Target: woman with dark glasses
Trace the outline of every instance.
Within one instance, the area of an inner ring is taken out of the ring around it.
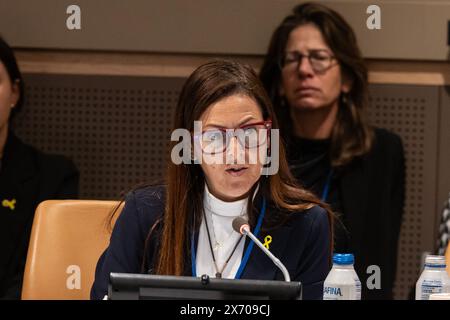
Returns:
[[[284,19],[274,32],[261,71],[260,76],[271,99],[281,126],[281,135],[286,143],[287,156],[291,172],[305,188],[312,191],[325,202],[329,203],[338,216],[335,225],[335,251],[341,253],[349,252],[355,254],[355,269],[364,285],[368,277],[367,268],[373,265],[381,269],[381,285],[373,290],[367,290],[367,285],[363,286],[362,299],[392,299],[392,290],[396,273],[397,247],[404,201],[404,160],[402,142],[397,135],[382,129],[371,127],[363,114],[368,103],[368,87],[367,70],[357,44],[354,32],[345,20],[336,12],[320,4],[306,3],[294,8],[291,14]]]
[[[269,258],[246,237],[233,230],[232,223],[237,216],[248,220],[252,231],[286,267],[291,279],[303,282],[303,299],[322,299],[323,282],[329,272],[332,241],[332,213],[312,194],[296,185],[289,171],[282,146],[270,131],[279,128],[271,103],[257,76],[250,67],[227,61],[215,61],[201,66],[187,79],[180,96],[174,119],[174,133],[182,135],[187,132],[189,136],[181,152],[172,152],[180,142],[172,141],[171,156],[166,175],[166,184],[141,188],[128,194],[124,207],[114,227],[109,246],[99,260],[91,296],[96,299],[106,296],[110,272],[135,273],[150,273],[162,275],[181,275],[199,277],[206,274],[211,277],[235,279],[284,279],[282,274]],[[277,170],[266,170],[267,157],[278,160]],[[176,157],[186,158],[190,161],[180,161]]]

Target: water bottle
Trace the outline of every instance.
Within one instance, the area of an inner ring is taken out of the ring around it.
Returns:
[[[353,254],[334,254],[333,259],[333,266],[324,283],[324,287],[323,300],[361,300],[361,283],[356,273],[353,265],[354,263],[354,258]]]
[[[416,300],[429,300],[430,294],[439,293],[450,293],[450,279],[446,271],[446,264],[444,256],[432,255],[427,255],[425,261],[425,267],[416,284]]]

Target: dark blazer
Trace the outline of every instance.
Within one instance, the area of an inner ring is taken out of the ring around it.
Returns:
[[[22,281],[29,240],[35,209],[40,202],[49,199],[77,198],[79,174],[73,163],[62,156],[44,154],[34,148],[23,143],[10,131],[5,145],[0,172],[0,298],[7,299],[20,299]]]
[[[403,211],[405,170],[403,147],[400,137],[386,130],[376,128],[373,148],[367,155],[354,161],[343,169],[339,185],[343,210],[350,237],[350,247],[355,256],[355,268],[361,281],[363,290],[362,299],[392,299],[392,291],[396,272],[397,248]],[[380,267],[381,275],[381,290],[368,290],[366,280],[372,274],[367,274],[367,268],[371,265],[376,265]]]
[[[109,246],[101,256],[97,265],[94,283],[91,292],[91,299],[102,299],[107,293],[110,272],[133,273],[144,273],[141,271],[152,269],[157,255],[156,244],[161,228],[156,229],[155,236],[150,238],[150,245],[144,250],[144,244],[150,229],[161,216],[164,211],[164,187],[148,187],[131,192],[127,196],[124,208],[114,227]],[[303,299],[322,299],[323,283],[330,269],[330,234],[328,217],[324,209],[316,206],[306,211],[293,214],[283,226],[260,234],[258,238],[262,241],[267,234],[272,235],[271,252],[283,262],[288,270],[292,280],[303,282]],[[261,250],[254,245],[250,258],[241,278],[250,279],[283,279],[281,272]],[[190,253],[186,253],[185,276],[192,276]],[[268,205],[265,217],[269,217],[275,211],[274,207]],[[255,198],[255,204],[260,203],[260,193]],[[149,261],[143,269],[143,260]],[[265,225],[263,221],[262,230]],[[248,238],[245,245],[249,243]]]

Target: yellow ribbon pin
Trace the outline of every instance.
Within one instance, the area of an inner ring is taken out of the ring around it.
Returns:
[[[2,202],[2,206],[7,208],[11,208],[9,209],[13,210],[15,209],[16,199],[9,200],[5,199]]]
[[[272,237],[269,235],[268,235],[264,238],[264,242],[263,244],[265,248],[269,249],[269,245],[272,241]]]

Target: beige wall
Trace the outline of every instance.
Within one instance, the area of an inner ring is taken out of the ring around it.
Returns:
[[[1,0],[0,5],[2,16],[0,23],[0,31],[14,47],[102,50],[189,53],[261,55],[265,52],[270,36],[274,28],[298,1],[288,0],[166,0],[162,1],[150,0],[41,0],[37,1],[19,0]],[[450,18],[450,1],[444,0],[401,1],[397,0],[385,1],[340,1],[322,1],[342,13],[356,31],[364,56],[379,59],[446,60],[449,54],[447,43],[447,22]],[[70,31],[66,28],[66,6],[77,3],[81,8],[82,30]],[[369,4],[378,4],[381,8],[382,30],[368,30],[366,26],[367,13],[366,9]]]

